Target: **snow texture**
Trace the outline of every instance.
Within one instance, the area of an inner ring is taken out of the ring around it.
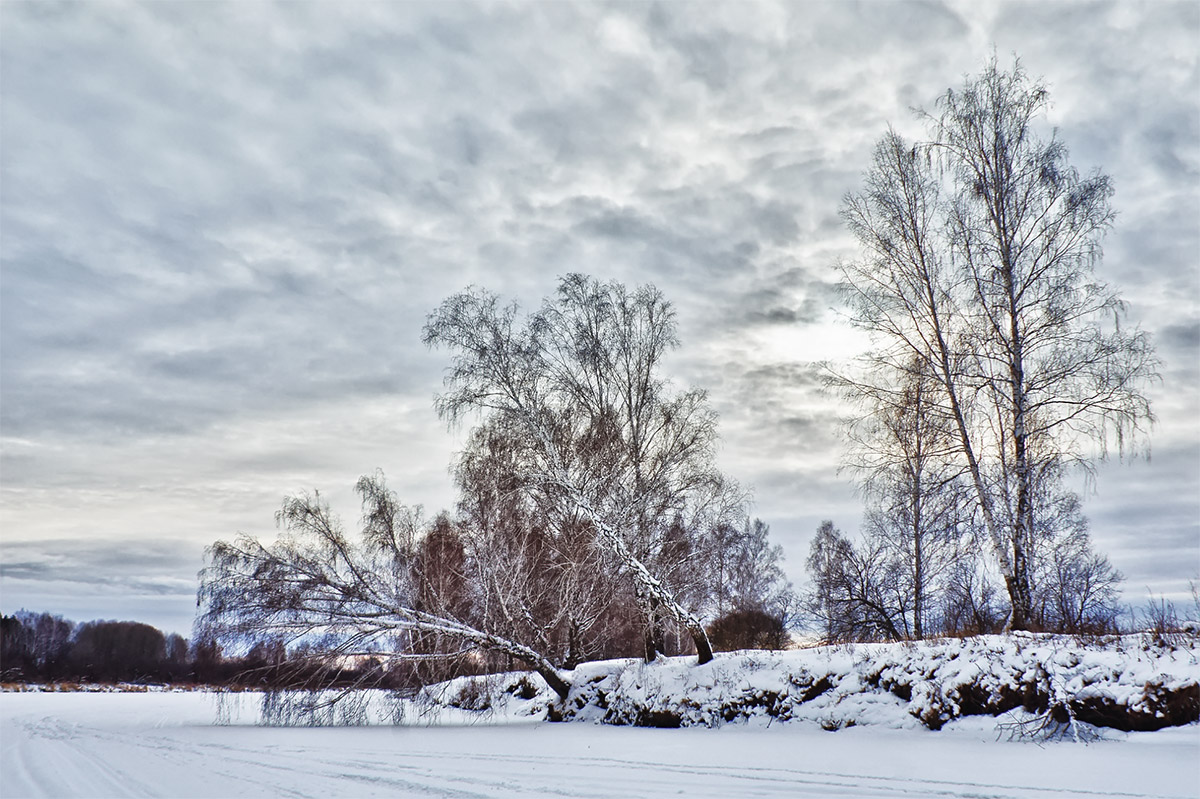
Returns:
[[[858,727],[829,734],[812,724],[768,724],[753,720],[716,729],[658,730],[594,724],[545,724],[497,710],[485,713],[456,709],[408,719],[406,726],[283,728],[260,725],[258,695],[157,692],[145,693],[27,693],[0,694],[0,796],[6,797],[377,797],[662,797],[667,794],[700,797],[995,797],[999,799],[1050,799],[1058,797],[1200,797],[1200,727],[1193,725],[1150,733],[1106,732],[1106,738],[1084,746],[1062,741],[1039,745],[997,740],[994,719],[977,717],[949,723],[939,732]],[[511,694],[512,710],[527,709],[538,702]]]

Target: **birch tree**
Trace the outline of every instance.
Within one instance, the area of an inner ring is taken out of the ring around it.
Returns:
[[[867,412],[848,428],[852,447],[848,464],[860,474],[867,507],[864,534],[898,564],[900,590],[905,593],[907,610],[900,619],[905,637],[924,638],[928,632],[927,620],[937,579],[947,568],[959,549],[964,517],[970,515],[964,504],[963,470],[957,458],[957,440],[950,417],[945,413],[938,385],[925,362],[914,360],[908,371],[885,389],[867,392],[861,384],[851,384],[850,399],[867,400]]]
[[[602,284],[579,274],[563,278],[555,297],[523,319],[516,305],[501,306],[495,294],[471,289],[450,297],[428,318],[423,337],[429,346],[447,348],[454,358],[445,378],[446,392],[436,401],[440,415],[452,424],[475,414],[518,439],[522,448],[519,481],[560,530],[584,523],[633,583],[646,611],[648,659],[663,647],[655,631],[659,616],[670,618],[692,637],[701,663],[712,659],[712,650],[694,604],[689,607],[657,567],[699,555],[677,548],[671,527],[679,520],[684,528],[725,521],[743,505],[713,465],[717,423],[702,390],[674,391],[659,371],[663,356],[677,345],[673,310],[657,290],[647,286],[630,291],[618,283]]]
[[[597,544],[586,524],[560,524],[554,530],[548,513],[533,502],[541,496],[523,484],[522,447],[511,433],[491,423],[475,427],[454,469],[460,493],[458,513],[470,552],[469,562],[478,598],[480,626],[539,649],[567,668],[608,651],[604,622],[621,593],[608,552]]]
[[[842,382],[873,393],[920,363],[938,383],[940,409],[951,422],[963,470],[970,481],[1010,598],[1010,628],[1023,630],[1030,624],[1033,540],[1038,536],[1035,450],[1061,463],[1088,468],[1114,444],[1120,452],[1153,420],[1144,385],[1156,377],[1157,362],[1148,335],[1121,323],[1126,308],[1117,292],[1094,278],[1102,237],[1113,222],[1110,180],[1097,170],[1084,175],[1069,163],[1067,149],[1055,134],[1043,138],[1036,127],[1049,102],[1045,85],[1029,78],[1017,62],[1006,72],[993,60],[980,75],[939,98],[937,115],[924,115],[931,138],[912,144],[890,130],[878,145],[862,191],[846,197],[842,215],[862,248],[862,258],[840,264],[851,319],[875,338],[859,374]],[[1011,490],[1012,518],[998,514],[999,493]]]

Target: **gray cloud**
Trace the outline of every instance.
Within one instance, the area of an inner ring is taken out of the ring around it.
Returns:
[[[1159,346],[1173,353],[1178,353],[1182,355],[1200,353],[1200,319],[1193,319],[1164,326],[1159,332]]]
[[[20,582],[75,584],[76,590],[89,591],[101,589],[140,595],[195,597],[195,581],[179,576],[190,570],[193,574],[202,566],[197,552],[184,552],[173,542],[142,542],[126,544],[112,541],[97,542],[85,539],[9,540],[4,546],[4,562],[0,564],[0,576],[9,587]]]

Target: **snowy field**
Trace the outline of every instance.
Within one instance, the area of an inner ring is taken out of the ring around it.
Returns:
[[[650,729],[588,724],[488,719],[483,723],[455,723],[444,717],[438,725],[292,728],[259,727],[257,697],[244,694],[222,708],[214,695],[201,693],[0,693],[0,795],[4,797],[206,797],[275,796],[304,797],[436,796],[449,797],[565,796],[572,797],[758,797],[1200,797],[1200,728],[1196,725],[1143,733],[1105,732],[1105,738],[1085,745],[1067,741],[1042,744],[998,740],[997,720],[986,716],[953,721],[940,731],[859,726],[829,733],[808,722],[731,724],[718,728]]]

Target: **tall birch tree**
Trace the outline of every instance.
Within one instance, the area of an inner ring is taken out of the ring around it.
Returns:
[[[938,403],[957,439],[957,455],[973,489],[1012,605],[1009,627],[1023,630],[1031,624],[1033,556],[1037,527],[1038,475],[1054,465],[1090,467],[1115,444],[1121,453],[1153,419],[1144,386],[1157,376],[1157,362],[1147,333],[1121,324],[1126,308],[1117,291],[1094,278],[1103,236],[1113,223],[1111,181],[1098,170],[1084,174],[1069,163],[1067,148],[1054,132],[1044,137],[1037,128],[1050,100],[1044,84],[1029,77],[1018,62],[1004,71],[993,58],[981,74],[939,98],[936,115],[922,114],[931,137],[911,144],[891,129],[877,145],[862,191],[846,196],[842,215],[863,250],[860,258],[839,265],[852,321],[873,336],[874,346],[857,374],[833,378],[844,391],[875,397],[919,365],[938,383]],[[1015,511],[998,514],[1000,501]]]

